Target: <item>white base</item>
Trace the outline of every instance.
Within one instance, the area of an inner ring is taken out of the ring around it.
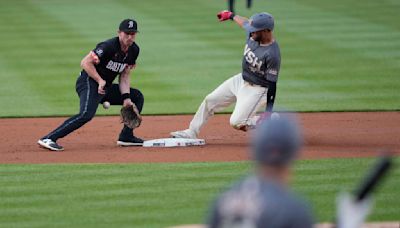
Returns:
[[[157,139],[144,141],[143,146],[144,147],[177,147],[196,146],[201,146],[205,145],[205,140],[203,139],[196,139],[176,138],[160,138],[162,139]]]

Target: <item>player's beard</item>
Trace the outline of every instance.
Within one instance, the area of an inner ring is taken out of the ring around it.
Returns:
[[[261,40],[261,37],[259,36],[257,36],[254,40],[258,42],[262,41]]]
[[[134,41],[132,40],[126,40],[125,45],[129,47],[130,46],[132,45]]]
[[[261,41],[261,34],[254,32],[254,34],[253,32],[251,36],[254,41],[259,42]]]

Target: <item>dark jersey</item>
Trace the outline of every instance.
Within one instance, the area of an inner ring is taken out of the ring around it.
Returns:
[[[221,195],[221,196],[216,202],[211,212],[208,223],[210,228],[246,227],[256,228],[269,227],[302,228],[309,228],[313,227],[313,221],[312,216],[305,204],[295,196],[280,185],[272,180],[265,180],[255,176],[250,176],[234,186],[229,190]]]
[[[95,67],[101,78],[107,82],[107,86],[110,86],[116,77],[124,70],[127,65],[135,65],[138,56],[140,51],[138,46],[135,42],[130,46],[127,53],[122,51],[118,37],[115,37],[98,44],[97,45],[93,52],[99,57],[100,61]]]
[[[276,83],[278,79],[278,76],[280,68],[280,64],[281,60],[279,47],[276,41],[266,46],[262,45],[258,42],[253,40],[254,39],[249,38],[246,43],[242,65],[242,71],[243,79],[253,84],[259,85],[264,87],[268,87],[271,83]]]

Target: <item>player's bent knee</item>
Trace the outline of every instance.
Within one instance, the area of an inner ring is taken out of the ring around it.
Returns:
[[[130,95],[131,95],[133,99],[132,100],[134,99],[141,100],[143,101],[144,99],[143,93],[139,90],[138,89],[130,88]]]
[[[80,116],[79,121],[83,123],[86,123],[93,119],[94,116],[95,115],[87,112],[86,113],[82,113],[84,114]]]
[[[213,106],[218,103],[218,100],[219,98],[211,94],[210,94],[206,96],[203,102],[207,102],[205,103],[209,106]]]
[[[143,94],[140,90],[132,88],[130,88],[130,94],[132,102],[134,102],[137,107],[139,110],[139,112],[141,112],[143,107],[144,102],[144,98]]]

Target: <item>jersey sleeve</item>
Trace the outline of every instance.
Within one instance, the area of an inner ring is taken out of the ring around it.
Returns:
[[[250,21],[245,21],[243,25],[243,29],[244,29],[246,37],[246,42],[250,39],[251,35],[251,33],[244,28],[244,26],[248,24],[249,22]]]
[[[129,57],[127,63],[127,64],[131,66],[136,64],[136,61],[139,55],[140,49],[137,45],[134,45],[130,50]]]
[[[277,82],[280,69],[280,61],[281,63],[280,56],[277,54],[271,54],[266,60],[266,79],[269,81],[273,82]]]
[[[109,43],[103,42],[96,45],[95,49],[92,50],[94,54],[98,56],[100,60],[100,62],[106,62],[111,58],[113,50],[113,48]]]

